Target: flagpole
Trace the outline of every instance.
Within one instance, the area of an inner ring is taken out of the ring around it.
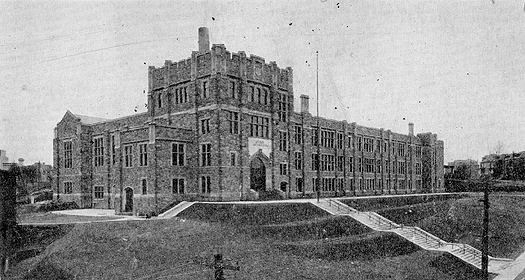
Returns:
[[[316,142],[317,148],[317,182],[316,186],[317,200],[319,203],[321,188],[321,156],[320,151],[321,137],[319,119],[319,70],[318,55],[318,51],[316,51],[316,100],[317,122],[317,144]]]

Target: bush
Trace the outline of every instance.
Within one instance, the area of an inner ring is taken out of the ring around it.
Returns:
[[[81,209],[80,208],[76,203],[77,202],[57,202],[53,201],[51,202],[46,204],[42,204],[38,209],[39,212],[60,211],[63,210],[77,209]]]

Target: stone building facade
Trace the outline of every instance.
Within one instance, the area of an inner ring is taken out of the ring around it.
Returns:
[[[60,200],[75,201],[83,208],[113,208],[117,213],[130,212],[135,214],[157,212],[175,201],[186,200],[226,201],[253,199],[259,193],[277,189],[289,197],[311,196],[316,191],[318,167],[321,176],[320,187],[323,196],[332,196],[337,194],[356,195],[432,192],[443,190],[443,143],[432,133],[414,135],[411,123],[408,136],[388,130],[364,127],[355,123],[319,118],[321,130],[317,129],[318,119],[309,112],[308,96],[301,95],[301,112],[294,112],[293,72],[291,68],[279,68],[275,62],[266,63],[263,58],[241,52],[231,53],[221,44],[215,44],[209,49],[208,30],[202,27],[199,31],[199,51],[193,51],[191,57],[177,62],[167,61],[160,67],[149,66],[148,112],[127,117],[109,120],[76,115],[68,111],[55,129],[54,148],[54,165],[57,173],[56,194]],[[317,155],[318,143],[321,156]]]

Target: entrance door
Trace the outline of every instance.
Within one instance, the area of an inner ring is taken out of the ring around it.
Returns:
[[[266,169],[261,159],[257,158],[256,158],[252,160],[250,167],[250,187],[256,191],[264,191],[266,188]]]
[[[133,189],[131,188],[126,188],[125,193],[125,201],[124,212],[133,212]]]

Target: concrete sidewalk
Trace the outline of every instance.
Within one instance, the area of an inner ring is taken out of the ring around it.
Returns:
[[[524,280],[525,278],[525,252],[518,257],[509,265],[505,269],[500,272],[498,276],[493,279],[496,280]]]

